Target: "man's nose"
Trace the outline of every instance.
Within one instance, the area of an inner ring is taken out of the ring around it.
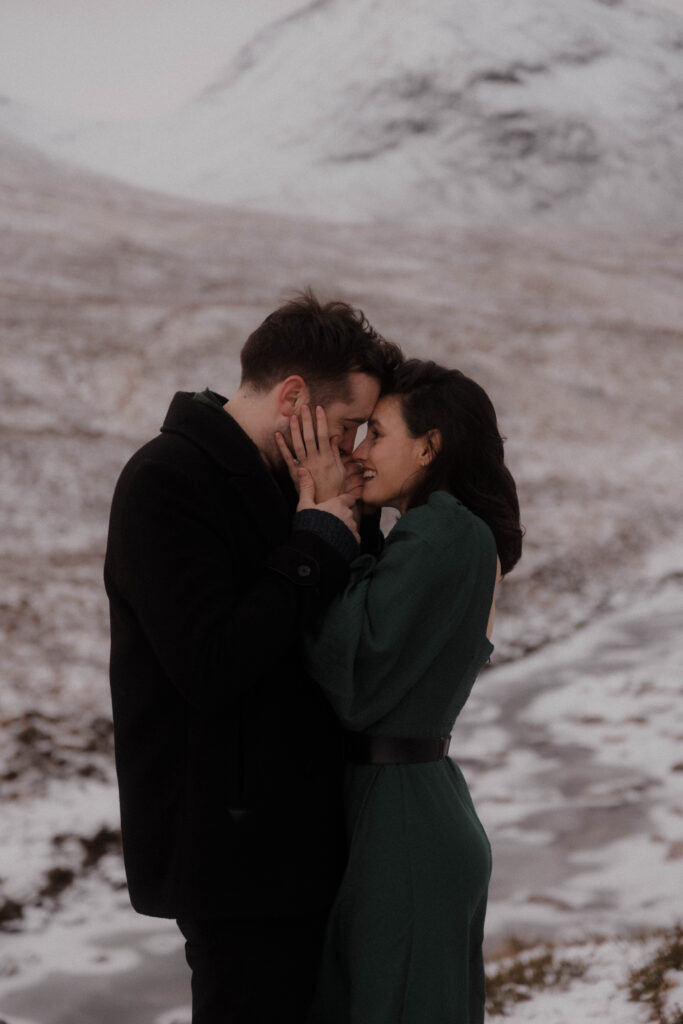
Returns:
[[[353,442],[346,438],[341,434],[337,434],[333,439],[336,443],[342,460],[347,460],[351,455]]]
[[[352,458],[362,460],[367,457],[368,447],[368,438],[367,437],[359,444],[353,452]]]

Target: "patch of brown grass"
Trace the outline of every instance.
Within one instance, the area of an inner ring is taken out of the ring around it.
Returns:
[[[532,951],[523,948],[524,944],[519,942],[520,949],[511,956],[502,961],[494,973],[488,974],[486,987],[487,995],[486,1007],[487,1013],[493,1016],[504,1016],[509,1008],[518,1002],[530,1000],[535,992],[548,989],[563,989],[571,980],[583,976],[588,965],[580,960],[562,958],[557,960],[555,949],[550,945],[539,947]]]
[[[629,998],[633,1001],[647,1004],[650,1009],[650,1020],[656,1024],[683,1024],[683,1010],[679,1004],[669,1009],[666,1005],[666,994],[672,986],[670,972],[683,970],[683,926],[677,925],[665,938],[647,963],[639,968],[631,970],[629,978]]]

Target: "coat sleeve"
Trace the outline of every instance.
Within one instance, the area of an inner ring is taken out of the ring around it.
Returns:
[[[298,641],[303,627],[348,579],[348,564],[334,549],[309,530],[294,531],[285,543],[273,549],[262,566],[256,566],[246,588],[242,577],[238,586],[231,568],[233,553],[224,537],[218,538],[209,522],[203,521],[193,489],[180,472],[165,464],[148,463],[140,466],[120,502],[115,531],[116,552],[104,567],[109,597],[123,599],[169,678],[190,704],[206,709],[223,707],[277,668],[281,661]]]
[[[363,731],[389,713],[420,679],[468,615],[473,591],[480,581],[481,538],[475,517],[470,517],[451,534],[443,535],[440,541],[422,528],[431,511],[424,507],[407,514],[392,531],[379,558],[364,554],[352,564],[350,580],[343,592],[333,599],[315,632],[307,634],[304,643],[307,668],[325,692],[343,726],[354,731]]]

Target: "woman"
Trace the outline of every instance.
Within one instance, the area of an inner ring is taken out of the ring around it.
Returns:
[[[317,632],[305,641],[309,671],[322,687],[347,732],[345,792],[349,853],[345,875],[330,917],[318,985],[308,1024],[476,1024],[484,1019],[483,927],[491,865],[490,847],[458,765],[446,757],[449,734],[481,667],[490,657],[496,583],[520,558],[522,533],[515,484],[503,460],[503,445],[490,400],[479,386],[458,371],[412,359],[400,369],[393,391],[381,398],[354,458],[362,467],[364,506],[396,508],[402,515],[378,557],[365,553],[352,564],[350,583],[329,608]]]

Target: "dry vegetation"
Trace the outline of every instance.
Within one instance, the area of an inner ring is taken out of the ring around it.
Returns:
[[[512,938],[508,939],[504,954],[490,963],[487,975],[487,1013],[493,1017],[510,1015],[517,1004],[530,1001],[541,992],[566,992],[571,985],[584,979],[590,967],[592,957],[604,940],[596,938],[571,947],[570,954],[549,942],[539,946]],[[623,965],[623,987],[631,1003],[642,1004],[648,1015],[642,1019],[658,1024],[683,1024],[683,1009],[676,999],[669,1000],[670,991],[683,976],[683,928],[679,924],[671,929],[652,933],[645,932],[630,941],[641,948],[638,966],[629,970]]]
[[[683,977],[683,927],[679,925],[662,938],[662,942],[644,965],[631,971],[629,981],[629,995],[633,1001],[647,1004],[650,1010],[649,1020],[658,1024],[683,1024],[683,995],[680,1004],[676,1001],[673,1006],[667,1006],[667,995],[673,984],[672,973],[677,971]]]

